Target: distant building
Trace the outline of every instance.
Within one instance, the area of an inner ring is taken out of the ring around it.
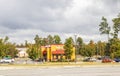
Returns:
[[[54,45],[41,46],[41,49],[43,57],[46,61],[57,61],[61,59],[62,57],[62,59],[66,59],[64,49],[64,45],[62,44],[52,44]],[[75,60],[75,48],[73,48],[73,54],[71,56],[71,60]]]
[[[16,50],[17,48],[18,52],[17,56],[20,57],[28,57],[27,50],[29,48],[23,47],[17,47]]]

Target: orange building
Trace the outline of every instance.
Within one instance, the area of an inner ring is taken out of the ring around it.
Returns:
[[[63,59],[67,58],[65,57],[64,46],[63,44],[62,44],[52,44],[54,45],[41,46],[41,49],[43,57],[46,61],[57,61],[61,59],[62,58]],[[75,60],[75,48],[73,48],[73,54],[71,56],[71,60]]]

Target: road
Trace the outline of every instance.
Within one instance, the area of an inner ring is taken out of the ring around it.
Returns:
[[[95,66],[97,67],[71,67],[68,66],[64,67],[46,67],[42,68],[44,67],[40,68],[42,67],[36,68],[38,67],[32,68],[14,68],[16,67],[12,68],[8,68],[0,67],[0,76],[120,76],[120,66],[113,66],[101,67]]]

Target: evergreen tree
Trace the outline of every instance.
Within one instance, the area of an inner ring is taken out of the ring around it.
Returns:
[[[73,40],[70,36],[70,38],[66,39],[64,45],[65,53],[65,57],[66,55],[67,60],[71,59],[71,56],[73,52],[73,46],[74,48],[73,44]]]
[[[49,44],[54,44],[54,38],[50,35],[49,34],[47,38],[48,40],[48,44],[51,45]]]
[[[108,36],[108,41],[109,39],[110,29],[111,31],[109,24],[108,26],[107,19],[104,17],[102,17],[102,21],[99,26],[100,26],[99,30],[101,33],[102,34],[107,34]]]
[[[59,36],[58,35],[54,35],[54,43],[57,44],[61,44],[61,40]]]
[[[114,38],[118,38],[118,34],[120,30],[120,15],[119,13],[118,18],[114,18],[113,21],[114,24],[113,27],[114,32],[113,35]]]
[[[83,41],[81,37],[78,37],[77,40],[77,54],[80,54],[81,49],[82,51],[83,45]]]

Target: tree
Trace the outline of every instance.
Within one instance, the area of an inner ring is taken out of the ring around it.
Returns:
[[[120,40],[115,38],[114,38],[110,40],[110,54],[109,54],[113,60],[114,57],[120,57]]]
[[[2,58],[8,56],[15,57],[18,52],[16,49],[15,44],[13,44],[9,42],[8,43],[9,37],[6,36],[4,39],[0,39],[0,57]]]
[[[104,42],[98,41],[96,45],[96,54],[101,55],[99,56],[104,56],[106,47],[106,43]]]
[[[80,55],[84,56],[88,56],[86,54],[86,46],[88,46],[84,43],[83,42],[82,48],[80,52]]]
[[[27,46],[29,45],[27,40],[25,40],[25,47],[29,47]]]
[[[54,43],[54,38],[50,35],[48,35],[47,40],[48,38],[48,43],[49,45]]]
[[[91,53],[90,56],[94,56],[96,51],[95,48],[94,40],[93,42],[91,39],[88,45],[89,49],[88,49],[90,52]]]
[[[120,14],[119,12],[118,18],[115,18],[112,20],[114,24],[113,27],[114,32],[113,35],[114,38],[118,38],[118,34],[120,30]]]
[[[58,35],[54,35],[54,43],[57,44],[61,44],[61,40],[59,36]]]
[[[5,43],[10,39],[8,38],[10,37],[6,36],[3,42],[4,43]]]
[[[96,47],[93,41],[91,39],[90,42],[86,45],[87,44],[83,44],[83,47],[81,51],[80,52],[81,55],[84,56],[90,57],[94,56],[96,51],[94,50],[96,50],[95,47]]]
[[[15,45],[10,43],[9,41],[5,46],[6,46],[5,50],[6,48],[6,56],[8,56],[15,57],[18,53],[17,49],[16,51],[16,46]]]
[[[31,44],[33,45],[29,46],[29,50],[27,51],[29,55],[29,57],[33,59],[34,60],[35,59],[42,58],[42,55],[41,52],[42,54],[41,50],[42,40],[42,38],[40,38],[37,34],[34,39],[35,43],[36,44]]]
[[[80,54],[81,49],[82,51],[83,41],[81,37],[80,37],[78,37],[77,40],[77,54]]]
[[[65,57],[66,55],[67,60],[71,59],[71,56],[73,52],[73,47],[74,47],[73,43],[73,39],[71,37],[67,39],[66,38],[64,45],[65,53]]]
[[[44,45],[48,45],[48,39],[47,38],[43,38],[42,40],[42,44],[40,45],[46,46]]]
[[[36,45],[40,45],[40,39],[38,35],[36,35],[34,39]]]
[[[93,52],[93,47],[92,49],[90,45],[86,45],[85,50],[84,54],[85,52],[85,56],[90,57],[92,57],[93,56],[95,52]]]
[[[33,61],[34,60],[38,58],[38,52],[35,46],[36,45],[29,45],[29,50],[28,48],[27,52],[29,56],[29,59],[30,57]]]
[[[102,17],[102,21],[99,26],[100,26],[99,30],[101,33],[102,34],[107,34],[108,36],[108,41],[109,39],[110,29],[111,31],[109,24],[108,26],[107,19],[104,17]]]

